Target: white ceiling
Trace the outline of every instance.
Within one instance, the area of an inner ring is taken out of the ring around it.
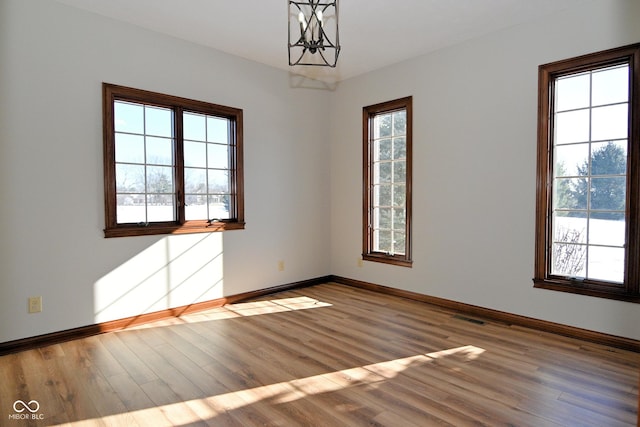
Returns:
[[[289,67],[287,52],[288,0],[56,0],[62,3],[162,33],[305,76],[333,82],[343,80],[482,35],[529,21],[589,2],[591,0],[339,0],[340,40],[341,50],[336,69],[325,67]]]

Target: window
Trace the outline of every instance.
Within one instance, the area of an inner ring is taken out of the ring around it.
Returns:
[[[244,228],[242,158],[242,110],[228,107],[104,83],[103,90],[104,164],[105,194],[105,237],[177,233],[209,232]]]
[[[536,287],[636,302],[640,301],[640,45],[637,44],[539,66],[539,96],[537,192],[535,282]]]
[[[411,254],[411,187],[412,165],[412,96],[363,108],[363,180],[364,184],[363,211],[363,259],[409,267],[412,265]]]

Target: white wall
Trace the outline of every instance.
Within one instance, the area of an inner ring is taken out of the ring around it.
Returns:
[[[329,241],[325,227],[329,213],[328,131],[325,124],[312,122],[310,118],[327,114],[330,92],[291,88],[288,73],[48,1],[40,0],[0,0],[0,342],[43,334],[330,274]],[[102,147],[101,86],[102,81],[237,107],[244,110],[246,229],[225,233],[104,239]],[[27,315],[27,297],[42,295],[44,312]],[[285,260],[285,271],[278,271],[278,260]]]
[[[534,23],[515,27],[344,82],[331,100],[332,139],[331,176],[332,211],[331,270],[333,274],[531,317],[640,340],[640,305],[533,288],[534,234],[536,163],[537,68],[540,64],[640,41],[640,3],[636,0],[609,1],[587,2],[579,9],[549,17]],[[368,262],[358,268],[357,261],[361,252],[361,107],[410,95],[414,101],[413,249],[413,269]]]

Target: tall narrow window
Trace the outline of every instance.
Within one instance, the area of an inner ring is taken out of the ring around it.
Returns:
[[[634,45],[540,66],[538,168],[538,195],[535,285],[539,287],[628,300],[638,300],[640,273],[637,260],[640,253],[640,223],[638,214],[640,210],[640,142],[639,133],[640,45]]]
[[[157,234],[219,231],[229,229],[243,228],[242,143],[242,110],[125,87],[103,84],[105,196],[105,237]]]
[[[364,189],[363,204],[363,259],[410,267],[412,263],[411,254],[411,187],[412,165],[412,96],[363,108],[363,185]]]

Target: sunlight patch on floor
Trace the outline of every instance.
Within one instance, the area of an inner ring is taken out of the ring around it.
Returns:
[[[310,297],[302,296],[300,297],[265,300],[230,304],[204,311],[181,316],[181,321],[187,323],[192,323],[216,320],[220,320],[260,315],[328,307],[333,305]]]
[[[102,417],[98,419],[84,420],[64,424],[65,426],[78,427],[91,424],[99,420],[107,425],[117,425],[125,416],[129,418],[154,420],[155,426],[168,426],[172,425],[163,414],[180,414],[181,422],[190,423],[213,419],[217,416],[264,400],[271,404],[284,404],[315,395],[334,392],[360,386],[374,387],[394,378],[409,368],[422,366],[438,359],[454,356],[464,361],[473,361],[486,351],[476,346],[467,345],[460,347],[406,357],[312,376],[308,377],[240,390],[204,398],[185,401]],[[249,306],[242,305],[239,311],[248,310],[253,313],[266,307],[274,308],[269,304],[248,303]],[[288,301],[287,304],[306,306],[310,301]],[[273,301],[260,301],[260,303],[273,303]]]
[[[312,298],[303,296],[303,297],[286,298],[252,302],[231,304],[223,307],[228,310],[238,314],[244,317],[264,314],[317,308],[333,306],[332,304],[319,301]]]

